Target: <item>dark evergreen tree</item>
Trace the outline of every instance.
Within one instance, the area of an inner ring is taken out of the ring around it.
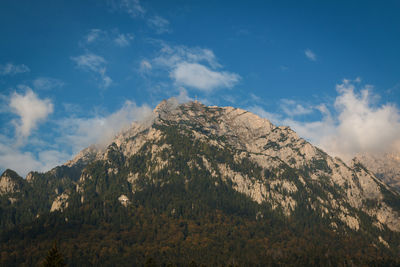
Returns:
[[[57,244],[58,243],[54,242],[53,247],[48,251],[48,255],[46,257],[45,261],[43,262],[43,266],[46,267],[59,267],[66,266],[66,265],[62,256],[60,252],[58,251]]]

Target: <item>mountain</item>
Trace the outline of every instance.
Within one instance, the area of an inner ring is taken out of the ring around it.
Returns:
[[[37,264],[46,254],[46,248],[51,248],[54,239],[58,239],[60,251],[64,253],[67,263],[73,266],[90,265],[140,265],[151,262],[181,266],[199,263],[207,266],[224,265],[242,266],[289,265],[400,265],[400,194],[381,181],[356,158],[349,166],[338,158],[332,157],[303,139],[288,127],[278,126],[247,111],[231,107],[206,106],[196,101],[180,105],[172,99],[160,103],[154,110],[152,119],[145,122],[134,122],[129,129],[120,133],[104,148],[92,146],[82,151],[72,160],[45,173],[30,172],[24,180],[9,169],[0,177],[0,210],[2,265]]]
[[[393,152],[390,153],[381,153],[377,154],[367,153],[363,153],[356,156],[356,160],[360,161],[363,164],[370,170],[379,178],[389,185],[396,189],[400,193],[400,154]]]

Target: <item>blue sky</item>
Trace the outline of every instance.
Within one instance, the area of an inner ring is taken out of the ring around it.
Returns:
[[[4,0],[0,2],[0,138],[0,171],[10,167],[24,175],[30,170],[44,171],[69,159],[80,150],[93,143],[104,143],[133,120],[143,119],[163,99],[176,97],[182,102],[196,98],[208,105],[233,106],[253,111],[279,125],[289,125],[305,138],[334,155],[349,159],[358,153],[400,151],[400,65],[400,3],[396,1],[234,1],[165,1],[109,0],[63,1],[59,0],[23,1]]]

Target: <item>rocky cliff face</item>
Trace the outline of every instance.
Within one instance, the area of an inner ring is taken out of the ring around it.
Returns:
[[[206,177],[213,188],[230,188],[248,198],[258,205],[259,211],[255,215],[258,219],[263,217],[262,209],[269,209],[287,218],[309,214],[317,215],[332,231],[352,231],[364,233],[370,237],[373,242],[386,246],[392,245],[388,239],[389,233],[400,231],[400,195],[382,182],[358,160],[354,160],[351,165],[347,165],[338,158],[334,158],[301,138],[288,127],[278,126],[245,110],[229,107],[206,106],[196,101],[180,105],[171,100],[161,102],[155,109],[152,121],[144,123],[133,123],[130,129],[119,134],[106,149],[91,147],[84,150],[68,163],[45,174],[56,182],[45,182],[52,190],[48,200],[47,210],[62,212],[70,207],[69,202],[77,198],[82,206],[95,196],[102,196],[126,207],[132,204],[134,199],[149,186],[167,188],[172,185],[179,185],[184,191],[196,184],[198,177]],[[1,182],[1,192],[17,190],[4,173]],[[38,174],[30,173],[29,178],[30,184],[38,183],[43,184],[44,178]],[[169,207],[172,215],[176,211],[176,207]]]
[[[328,220],[332,228],[336,228],[343,224],[356,231],[363,227],[362,218],[367,217],[371,226],[380,229],[387,227],[393,231],[400,231],[399,205],[390,202],[392,198],[399,199],[399,194],[379,180],[356,159],[349,167],[338,158],[333,158],[300,137],[288,127],[277,127],[267,120],[247,111],[230,107],[209,107],[197,102],[180,105],[170,101],[163,101],[155,110],[155,118],[153,123],[147,126],[135,123],[130,130],[122,133],[113,140],[113,144],[104,151],[98,151],[96,158],[111,162],[115,153],[127,159],[144,153],[151,163],[145,171],[137,172],[130,170],[125,179],[131,184],[133,192],[140,190],[140,184],[143,179],[154,182],[155,175],[168,168],[170,159],[165,155],[173,155],[175,147],[167,141],[169,128],[174,128],[174,134],[187,136],[193,144],[198,143],[214,151],[228,151],[232,159],[219,161],[203,151],[193,157],[191,161],[185,162],[189,167],[204,170],[214,178],[217,184],[220,178],[224,183],[231,184],[235,190],[246,195],[258,203],[266,203],[274,209],[282,211],[287,217],[305,205]],[[77,186],[77,191],[84,192],[84,182],[93,178],[84,170]],[[120,169],[111,167],[107,169],[108,174],[117,175]],[[77,162],[88,156],[84,153],[73,161]],[[245,171],[242,166],[250,166]]]
[[[23,181],[22,179],[18,174],[13,171],[8,169],[0,176],[0,195],[4,195],[16,193],[20,191]]]
[[[377,154],[367,153],[360,154],[356,156],[356,159],[366,166],[370,170],[379,178],[389,185],[396,189],[400,193],[400,154],[394,152],[390,153],[381,153]]]

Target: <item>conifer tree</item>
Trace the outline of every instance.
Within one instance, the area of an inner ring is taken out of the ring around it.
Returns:
[[[53,247],[49,250],[45,260],[43,264],[43,267],[61,267],[66,266],[66,265],[63,258],[61,254],[58,250],[56,242],[54,242]]]

